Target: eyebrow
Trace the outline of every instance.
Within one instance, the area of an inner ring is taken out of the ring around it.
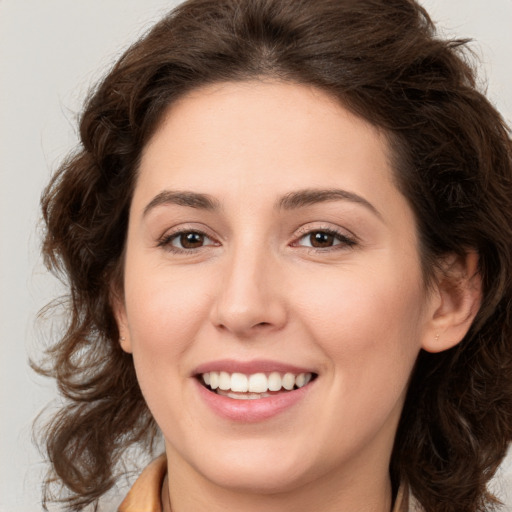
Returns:
[[[360,204],[368,209],[380,219],[383,219],[381,214],[374,205],[364,198],[352,192],[341,189],[305,189],[287,194],[280,199],[277,204],[278,208],[286,210],[292,210],[324,202],[337,201],[342,200]]]
[[[341,189],[305,189],[288,193],[279,199],[274,206],[278,209],[293,210],[312,205],[325,202],[338,201],[342,200],[352,202],[364,206],[382,220],[382,216],[378,210],[369,201],[355,193]],[[145,216],[153,209],[159,206],[173,204],[198,209],[212,211],[216,211],[220,209],[220,202],[215,198],[207,194],[188,191],[174,191],[164,190],[153,198],[144,209],[143,215]]]
[[[171,191],[165,190],[154,197],[147,205],[144,210],[143,215],[146,216],[150,211],[158,206],[171,204],[205,210],[212,211],[220,209],[220,204],[218,200],[207,194],[185,191]]]

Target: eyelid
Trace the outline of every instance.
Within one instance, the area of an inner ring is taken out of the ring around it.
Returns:
[[[314,225],[308,224],[298,229],[294,236],[294,242],[290,245],[297,247],[303,247],[309,250],[324,252],[331,250],[338,250],[353,246],[358,243],[358,238],[352,233],[347,230],[342,228],[324,225]],[[325,248],[320,248],[309,246],[303,246],[298,243],[301,239],[316,232],[324,232],[337,238],[341,243]]]
[[[196,252],[207,247],[218,246],[221,244],[216,237],[209,233],[209,230],[203,227],[199,227],[192,225],[181,224],[165,231],[163,235],[159,237],[156,242],[156,246],[175,253],[189,253]],[[188,249],[177,247],[172,245],[172,241],[181,235],[187,233],[196,233],[201,235],[213,242],[194,249]]]
[[[349,248],[359,243],[357,236],[346,229],[325,224],[315,225],[311,222],[297,229],[289,246],[296,247],[302,247],[306,249],[314,251],[325,252]],[[209,230],[203,226],[199,227],[195,225],[180,224],[166,230],[163,235],[156,240],[156,246],[163,248],[171,252],[189,254],[210,247],[218,246],[222,245],[216,236],[212,235]],[[335,237],[340,243],[327,247],[318,247],[302,245],[299,243],[301,239],[316,232],[325,232]],[[196,248],[182,248],[172,245],[172,241],[181,235],[187,233],[196,233],[201,235],[213,243],[208,243]]]

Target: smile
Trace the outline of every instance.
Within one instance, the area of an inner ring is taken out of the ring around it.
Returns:
[[[200,378],[206,388],[220,395],[239,400],[251,400],[264,398],[272,396],[276,393],[286,392],[301,388],[305,386],[313,379],[315,375],[311,373],[300,373],[296,374],[289,372],[286,373],[272,372],[268,374],[261,372],[247,375],[243,373],[222,371],[212,371],[200,374]]]

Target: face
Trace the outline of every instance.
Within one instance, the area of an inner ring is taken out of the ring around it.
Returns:
[[[145,149],[131,207],[125,261],[124,304],[118,306],[117,316],[125,350],[132,352],[141,390],[164,436],[170,465],[224,487],[270,493],[332,478],[340,482],[365,474],[366,479],[385,475],[410,373],[425,336],[432,336],[428,322],[431,307],[422,279],[414,219],[410,206],[394,185],[387,142],[381,133],[317,89],[295,84],[250,82],[219,84],[195,91],[173,105]]]

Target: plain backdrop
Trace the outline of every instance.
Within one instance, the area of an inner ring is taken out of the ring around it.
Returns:
[[[28,354],[36,355],[49,334],[47,327],[36,320],[38,310],[61,291],[58,281],[46,273],[39,256],[40,231],[39,196],[52,171],[76,143],[76,118],[87,90],[106,71],[123,49],[178,1],[166,0],[0,0],[0,349],[0,512],[23,512],[40,511],[40,481],[44,463],[32,441],[32,421],[47,403],[57,398],[53,383],[35,375],[28,366]],[[480,57],[482,83],[487,84],[489,98],[496,104],[510,124],[512,120],[512,0],[422,0],[444,34],[476,39],[472,47]],[[512,459],[510,455],[494,484],[508,504],[504,509],[512,512]],[[114,510],[115,498],[102,510]]]

